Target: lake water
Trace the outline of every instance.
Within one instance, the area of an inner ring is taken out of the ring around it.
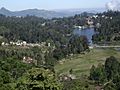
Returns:
[[[80,29],[75,29],[73,33],[74,35],[85,36],[87,37],[89,44],[90,45],[94,44],[92,42],[92,36],[97,33],[95,32],[94,28],[87,28],[89,29],[78,30]]]

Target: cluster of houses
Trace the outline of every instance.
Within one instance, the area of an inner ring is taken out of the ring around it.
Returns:
[[[86,20],[86,24],[90,26],[89,27],[93,27],[94,22],[93,21],[91,17],[87,17]],[[88,26],[84,25],[82,26],[78,26],[74,25],[74,28],[80,29],[84,29],[88,28]]]
[[[32,47],[39,46],[37,47],[44,46],[46,45],[46,42],[43,42],[39,44],[37,43],[27,43],[26,41],[22,41],[18,40],[17,42],[12,42],[12,41],[8,43],[4,42],[1,43],[2,46],[28,46]],[[47,45],[49,48],[51,46],[49,42]]]
[[[113,19],[113,17],[109,17],[104,15],[100,16],[105,19]],[[90,18],[95,18],[95,19],[100,17],[98,15],[94,15]]]
[[[97,19],[97,18],[110,19],[111,19],[112,21],[113,17],[109,17],[104,15],[101,16],[95,15],[91,16],[86,18],[86,22],[89,26],[90,27],[94,27],[94,24],[93,18]],[[76,26],[75,24],[74,28],[80,29],[84,29],[88,27],[86,26]],[[102,25],[99,23],[98,22],[95,26],[98,27],[100,27]]]
[[[9,43],[3,42],[0,44],[3,46],[15,45],[18,46],[26,46],[27,44],[27,42],[26,41],[22,41],[18,40],[19,41],[15,42],[10,41]]]

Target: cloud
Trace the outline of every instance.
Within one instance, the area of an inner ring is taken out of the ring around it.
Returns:
[[[117,0],[113,0],[109,2],[106,4],[106,7],[108,10],[117,11],[117,10],[120,11],[120,2]]]

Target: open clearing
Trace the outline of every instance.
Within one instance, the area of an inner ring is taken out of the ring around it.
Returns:
[[[120,51],[118,51],[114,49],[110,48],[106,49],[105,48],[103,49],[94,49],[90,51],[91,52],[84,54],[86,55],[75,55],[70,58],[69,58],[65,60],[62,61],[65,61],[61,64],[57,64],[55,67],[55,71],[59,74],[65,74],[69,73],[69,70],[72,69],[73,69],[73,74],[77,76],[78,77],[83,74],[84,75],[89,75],[89,71],[92,65],[95,65],[96,66],[100,63],[104,63],[106,59],[107,58],[111,56],[114,56],[120,60]]]

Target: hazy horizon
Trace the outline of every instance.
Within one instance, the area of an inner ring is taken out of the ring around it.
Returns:
[[[98,7],[94,8],[72,8],[60,9],[52,9],[47,11],[77,11],[84,10],[82,11],[89,10],[97,10],[95,9],[99,10],[97,9],[102,10],[107,10],[104,8],[100,7],[96,8]],[[7,10],[15,12],[16,11],[21,11],[28,10],[32,9],[30,10],[34,9],[43,10],[48,10],[46,9],[33,8],[29,8],[18,10],[11,10],[8,8],[4,7],[0,7],[0,9],[4,9],[3,8]]]
[[[14,11],[18,11],[28,9],[36,9],[34,8],[38,9],[53,10],[59,10],[72,9],[76,9],[85,8],[83,9],[88,8],[105,8],[106,3],[110,2],[112,0],[104,0],[106,1],[102,0],[94,0],[90,1],[86,0],[82,1],[84,0],[75,0],[77,1],[69,0],[43,0],[45,1],[41,0],[35,0],[37,1],[33,0],[23,0],[25,1],[21,0],[17,1],[19,0],[1,0],[0,3],[0,8],[4,7],[9,10]]]

